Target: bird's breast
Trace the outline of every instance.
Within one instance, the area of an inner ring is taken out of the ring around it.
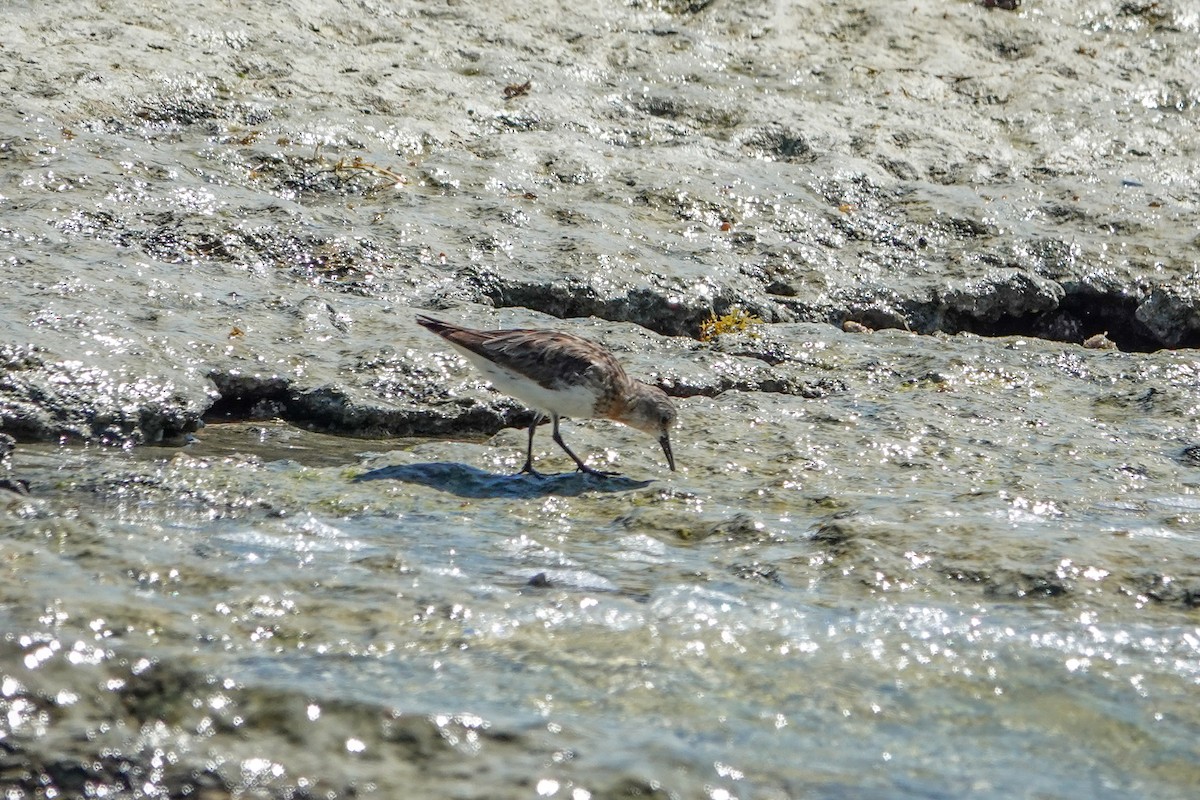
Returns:
[[[511,370],[474,353],[463,353],[491,382],[495,389],[524,402],[532,408],[576,419],[595,417],[599,395],[591,384],[563,385],[557,388],[548,388],[534,379]]]

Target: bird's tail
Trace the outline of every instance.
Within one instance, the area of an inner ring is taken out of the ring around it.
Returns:
[[[445,337],[460,329],[458,327],[423,314],[416,315],[416,322],[423,327],[440,336]]]

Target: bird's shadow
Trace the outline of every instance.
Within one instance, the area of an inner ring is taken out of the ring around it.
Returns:
[[[354,482],[377,480],[394,480],[426,486],[470,498],[523,498],[547,496],[574,496],[591,492],[618,492],[649,486],[654,481],[630,479],[621,475],[606,477],[577,472],[537,476],[525,474],[499,474],[487,472],[464,464],[449,462],[429,462],[381,467],[352,478]]]

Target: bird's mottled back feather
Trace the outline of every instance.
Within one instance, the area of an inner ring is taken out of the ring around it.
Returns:
[[[624,369],[612,355],[588,341],[572,334],[530,329],[512,329],[497,331],[485,331],[454,326],[422,315],[417,322],[447,340],[490,360],[507,369],[528,377],[545,388],[553,390],[585,383],[606,391],[608,385],[620,385],[628,380]]]

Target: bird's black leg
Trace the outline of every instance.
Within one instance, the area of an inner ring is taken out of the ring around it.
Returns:
[[[588,466],[566,445],[561,436],[559,429],[559,418],[557,414],[552,414],[552,419],[553,429],[552,438],[576,463],[579,471],[600,477],[610,477],[618,475],[619,473],[597,470]]]
[[[543,419],[542,415],[535,416],[528,429],[527,456],[525,463],[518,474],[529,474],[535,477],[545,477],[533,467],[532,447],[533,440],[536,429]]]

